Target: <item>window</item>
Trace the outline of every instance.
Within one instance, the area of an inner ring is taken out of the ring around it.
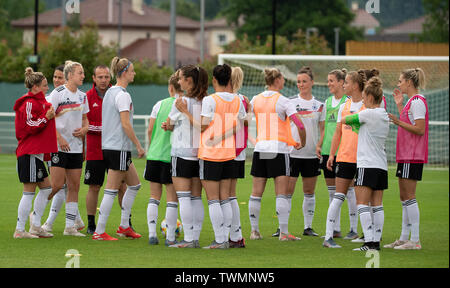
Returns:
[[[224,34],[219,34],[217,40],[218,38],[218,44],[221,45],[226,45],[227,43],[227,36]]]

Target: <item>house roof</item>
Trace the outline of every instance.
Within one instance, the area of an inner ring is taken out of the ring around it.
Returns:
[[[165,11],[150,7],[144,4],[142,8],[144,15],[140,15],[132,10],[131,0],[124,0],[122,3],[122,28],[150,28],[169,29],[170,25],[170,13]],[[109,0],[87,0],[80,3],[80,21],[82,25],[91,20],[97,23],[100,28],[112,27],[116,28],[118,24],[119,8],[117,1]],[[61,8],[58,8],[44,12],[39,15],[39,27],[57,27],[61,25],[62,17]],[[199,22],[182,16],[176,16],[176,23],[177,29],[198,30],[200,26]],[[33,16],[12,21],[12,27],[27,28],[34,27],[34,16]],[[71,16],[67,15],[68,19]]]
[[[147,39],[139,39],[135,41],[131,44],[125,47],[121,51],[121,56],[131,59],[135,60],[139,60],[148,59],[158,62],[162,65],[167,65],[169,62],[169,55],[170,41],[160,38],[149,38]],[[176,59],[177,63],[182,65],[193,64],[197,64],[200,58],[200,52],[196,50],[180,45],[176,45]]]
[[[422,33],[423,29],[423,25],[427,17],[423,16],[421,17],[409,20],[400,24],[387,28],[382,31],[382,34],[417,34]]]
[[[355,10],[351,11],[355,14],[355,17],[351,24],[351,26],[361,27],[370,28],[375,28],[380,26],[380,24],[378,20],[371,14],[367,12],[363,9],[357,9],[359,10]]]

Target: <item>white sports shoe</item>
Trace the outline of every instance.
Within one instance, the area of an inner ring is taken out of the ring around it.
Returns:
[[[393,243],[387,244],[382,247],[387,248],[394,248],[398,246],[400,246],[406,243],[408,241],[406,240],[407,241],[399,240],[395,240]]]
[[[420,242],[420,241],[415,242],[410,240],[409,240],[404,243],[404,244],[394,247],[394,249],[399,250],[420,250],[422,248]]]
[[[77,231],[76,226],[72,226],[74,227],[65,228],[63,235],[68,236],[75,236],[80,237],[84,237],[87,236]]]
[[[46,222],[47,223],[44,223],[41,227],[44,231],[48,232],[52,232],[53,226],[53,225]]]
[[[35,239],[40,237],[38,236],[34,235],[26,231],[15,230],[14,235],[13,233],[13,238],[18,239]]]
[[[29,230],[29,234],[30,233],[39,237],[40,238],[50,238],[54,235],[46,231],[40,227],[32,225],[31,225]]]
[[[76,227],[77,231],[80,231],[84,229],[85,227],[85,225],[81,219],[76,219],[75,222],[75,229]]]
[[[261,240],[263,238],[260,233],[261,232],[257,231],[253,230],[252,232],[251,230],[250,240]]]

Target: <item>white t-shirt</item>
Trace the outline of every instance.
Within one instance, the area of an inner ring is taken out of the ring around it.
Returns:
[[[290,154],[291,147],[284,142],[279,141],[275,140],[263,140],[256,143],[254,151],[259,152],[275,153]],[[280,119],[284,121],[288,117],[289,117],[297,112],[295,108],[290,104],[290,100],[282,95],[278,99],[275,108],[277,114]],[[280,93],[276,91],[265,91],[260,94],[264,97],[269,97],[276,93]],[[255,97],[253,97],[250,103],[251,105],[251,110],[254,114],[253,105]]]
[[[359,111],[361,108],[363,104],[363,102],[362,100],[358,102],[351,102],[350,111],[351,113],[355,113]],[[341,122],[342,114],[342,112],[345,106],[345,102],[340,106],[337,119],[337,123]]]
[[[412,125],[415,125],[415,120],[421,119],[425,119],[426,117],[426,108],[425,103],[419,98],[415,98],[417,99],[411,100],[410,98],[408,102],[412,101],[411,104],[410,108],[408,112],[408,117]],[[425,98],[422,94],[421,96]]]
[[[357,168],[376,168],[386,170],[388,169],[385,147],[385,143],[389,133],[389,118],[387,113],[384,108],[367,109],[366,109],[358,113],[359,117],[360,127],[358,135],[357,158]]]
[[[290,156],[294,158],[306,158],[308,159],[317,158],[316,153],[316,146],[320,136],[319,122],[325,121],[326,114],[324,112],[324,104],[314,98],[314,97],[310,100],[306,100],[297,95],[297,98],[291,98],[290,101],[291,105],[294,106],[305,127],[306,134],[307,136],[305,145],[302,149],[298,150],[292,147],[291,148]],[[296,142],[300,142],[300,138],[297,127],[292,121],[291,123],[291,130],[293,138]]]
[[[55,110],[56,115],[55,120],[56,128],[59,134],[68,142],[70,149],[67,153],[83,153],[83,143],[81,138],[73,136],[72,134],[74,130],[82,127],[82,121],[83,115],[89,113],[89,107],[86,94],[78,89],[75,93],[71,92],[64,84],[54,89],[46,99],[51,103]],[[58,143],[58,151],[62,151],[61,150]]]
[[[132,151],[132,142],[125,133],[122,127],[120,112],[129,111],[129,120],[132,127],[133,127],[133,119],[134,109],[131,96],[123,87],[117,86],[113,86],[107,90],[103,100],[102,109],[102,150],[128,151]]]
[[[244,148],[241,153],[238,155],[237,156],[234,160],[238,161],[242,161],[246,159],[246,152]],[[240,119],[239,119],[241,127],[241,131],[237,131],[236,135],[240,135],[243,136],[243,134],[244,120]],[[239,97],[241,102],[245,101],[243,95],[239,94],[238,95]]]
[[[171,142],[172,146],[171,151],[171,156],[178,157],[188,160],[198,160],[198,149],[200,141],[200,131],[192,126],[189,119],[185,114],[180,112],[176,107],[175,101],[168,116],[174,123],[174,127],[171,138]],[[201,123],[200,114],[202,110],[202,102],[192,98],[183,96],[182,98],[187,104],[188,111],[192,114],[196,122]]]
[[[152,118],[156,119],[160,109],[161,105],[161,102],[165,99],[161,99],[163,100],[160,100],[153,106],[152,111],[150,115],[150,118]],[[177,94],[175,94],[174,98],[176,99],[180,96]]]

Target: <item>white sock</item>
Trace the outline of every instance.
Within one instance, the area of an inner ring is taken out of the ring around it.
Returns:
[[[158,214],[158,209],[160,202],[161,201],[151,198],[150,197],[149,202],[147,208],[147,221],[148,225],[149,237],[157,237],[156,229]]]
[[[254,231],[258,231],[259,233],[259,218],[261,207],[261,197],[258,197],[250,196],[249,203],[249,215],[251,226],[251,230]]]
[[[208,203],[210,219],[213,227],[215,237],[215,241],[218,243],[222,243],[226,240],[223,233],[224,219],[222,210],[220,205],[220,201],[218,200],[209,200]]]
[[[416,199],[414,198],[415,199],[406,200],[406,206],[411,232],[411,241],[416,242],[420,240],[419,234],[420,214],[418,204]]]
[[[357,233],[358,223],[358,219],[357,208],[355,191],[354,187],[349,187],[347,193],[348,206],[349,212],[350,230],[356,233]]]
[[[126,229],[130,226],[129,225],[131,210],[137,194],[141,186],[141,184],[139,184],[135,186],[127,186],[127,189],[122,200],[121,222],[120,226],[125,229]]]
[[[231,207],[230,199],[220,200],[220,205],[222,210],[224,221],[223,232],[223,236],[225,239],[225,241],[229,241],[231,225],[233,217],[233,211]]]
[[[193,228],[194,230],[193,223],[194,219],[193,218],[193,212],[191,198],[191,191],[178,191],[176,192],[178,199],[179,203],[180,217],[183,227],[184,233],[184,240],[188,242],[194,241],[193,240]]]
[[[312,228],[312,224],[314,216],[315,210],[315,194],[304,194],[303,208],[304,220],[304,228]]]
[[[76,216],[78,212],[78,203],[76,202],[67,202],[65,208],[66,206],[66,228],[70,228],[74,227],[75,223]]]
[[[201,196],[196,196],[198,197],[192,197],[191,199],[191,203],[193,211],[193,228],[194,226],[193,233],[193,239],[195,240],[199,240],[200,234],[202,229],[202,225],[204,220],[204,208]]]
[[[384,223],[384,210],[382,205],[380,206],[374,206],[373,209],[373,218],[374,230],[373,228],[374,234],[374,242],[380,242],[382,235]]]
[[[113,205],[115,196],[118,194],[118,190],[106,189],[104,189],[104,194],[99,210],[99,214],[96,228],[95,232],[100,235],[104,233],[105,233],[106,224],[112,207]]]
[[[345,194],[341,193],[334,193],[334,198],[331,203],[328,209],[327,215],[326,228],[326,232],[325,239],[328,240],[328,239],[333,238],[333,232],[336,231],[340,231],[335,228],[335,227],[339,213],[341,209],[341,207],[345,199]]]
[[[49,215],[46,221],[48,224],[52,225],[56,219],[62,206],[66,201],[66,195],[67,191],[66,184],[64,184],[63,188],[62,188],[56,193],[52,199],[52,201]]]
[[[166,211],[166,217],[165,215],[167,227],[166,234],[166,239],[170,241],[175,241],[176,237],[175,232],[177,227],[178,211],[178,203],[176,202],[167,202]]]
[[[335,219],[334,225],[333,227],[334,231],[341,231],[340,222],[341,207],[339,207],[339,210],[337,215]],[[329,195],[329,203],[330,205],[333,200],[334,196],[336,192],[336,186],[327,186],[328,191]]]
[[[373,226],[372,219],[370,213],[370,207],[367,205],[363,205],[361,204],[357,206],[358,208],[358,213],[360,217],[361,224],[363,231],[366,244],[368,242],[373,242],[374,240]]]
[[[52,190],[51,186],[43,189],[40,189],[34,201],[34,209],[32,218],[33,226],[41,227],[41,219],[43,215],[48,202],[48,197]]]
[[[18,215],[16,227],[16,230],[23,231],[25,231],[25,226],[30,213],[35,193],[33,192],[27,192],[23,191],[23,194],[19,203],[18,208]]]
[[[232,211],[232,220],[230,234],[230,240],[236,242],[242,239],[242,231],[240,219],[240,211],[238,202],[236,197],[230,197],[230,203]]]
[[[406,206],[406,201],[402,201],[402,226],[401,235],[399,240],[404,241],[410,240],[409,239],[410,231],[410,227],[407,209]]]
[[[276,212],[278,217],[280,232],[284,234],[289,234],[288,228],[289,214],[289,204],[288,197],[285,195],[277,195],[276,198]]]

